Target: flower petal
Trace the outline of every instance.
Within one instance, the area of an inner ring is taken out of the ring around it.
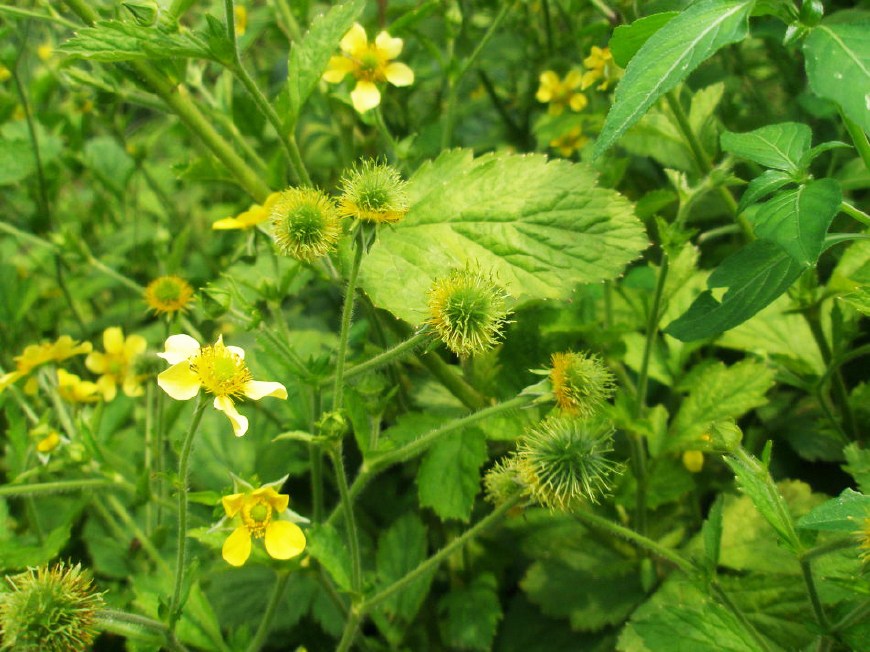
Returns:
[[[233,217],[227,217],[215,221],[212,225],[212,230],[234,230],[247,228],[247,225],[237,218]]]
[[[265,536],[265,546],[268,553],[272,558],[283,560],[289,559],[302,553],[306,545],[305,535],[297,525],[288,521],[279,520],[272,522],[267,526]]]
[[[229,351],[237,356],[244,361],[245,356],[245,352],[242,348],[234,346],[226,346],[225,348]]]
[[[584,94],[580,93],[574,93],[569,102],[570,107],[573,111],[578,112],[587,106],[588,100]]]
[[[583,76],[581,72],[577,70],[571,70],[566,76],[563,83],[567,88],[572,90],[578,88],[582,82],[582,78]]]
[[[354,107],[359,113],[363,113],[379,105],[381,97],[380,92],[377,88],[374,83],[366,81],[358,81],[355,88],[350,95]]]
[[[249,531],[243,526],[237,528],[225,541],[222,548],[222,556],[230,565],[238,567],[243,565],[249,557],[251,552],[251,537]]]
[[[401,53],[403,46],[403,39],[396,37],[392,37],[385,31],[381,31],[377,36],[375,40],[375,45],[382,55],[387,59],[395,59]]]
[[[404,64],[399,62],[394,62],[386,66],[384,73],[388,82],[398,87],[408,86],[414,83],[414,74],[411,68]]]
[[[176,364],[182,361],[185,361],[197,354],[200,349],[199,343],[193,338],[185,334],[171,335],[165,342],[165,351],[162,353],[157,353],[157,356],[162,358],[171,364]]]
[[[112,327],[105,329],[103,335],[103,341],[105,353],[118,354],[122,354],[124,349],[124,337],[122,329],[119,327]]]
[[[226,513],[227,517],[232,518],[241,510],[245,502],[245,494],[241,493],[238,493],[222,497],[222,503]]]
[[[127,375],[124,379],[122,385],[123,393],[129,397],[137,397],[143,395],[144,391],[141,385],[140,377],[133,375]]]
[[[344,56],[339,55],[330,57],[327,69],[322,75],[322,79],[329,83],[340,83],[348,73],[354,72],[354,65],[352,60]]]
[[[364,28],[358,23],[354,24],[341,40],[339,45],[341,50],[353,56],[358,58],[365,53],[368,47],[367,35]]]
[[[198,376],[190,370],[189,362],[185,359],[159,374],[157,378],[159,386],[171,397],[176,400],[188,400],[196,396],[199,391],[201,384]]]
[[[242,415],[237,411],[231,398],[227,396],[217,396],[214,400],[213,406],[220,411],[224,412],[231,422],[234,433],[237,437],[241,437],[247,432],[248,426],[248,419]]]
[[[254,400],[258,400],[264,397],[274,397],[286,400],[288,396],[287,391],[284,385],[278,382],[260,381],[252,380],[245,384],[244,391],[245,396]]]
[[[117,386],[114,378],[108,375],[103,375],[97,380],[96,384],[102,394],[104,401],[108,402],[113,400],[117,394]]]
[[[255,497],[262,496],[275,511],[279,513],[284,511],[289,506],[289,495],[285,494],[279,494],[272,486],[266,486],[254,491],[251,496]]]
[[[131,335],[126,338],[124,345],[124,352],[129,362],[129,360],[145,352],[147,348],[147,342],[145,338],[139,335]]]
[[[107,372],[107,362],[105,354],[100,352],[92,352],[85,358],[85,365],[88,370],[98,374],[102,374]]]

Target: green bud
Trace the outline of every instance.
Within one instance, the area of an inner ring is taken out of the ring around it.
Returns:
[[[157,21],[159,12],[159,8],[155,0],[125,0],[121,5],[131,13],[135,21],[138,25],[147,27],[154,25]]]

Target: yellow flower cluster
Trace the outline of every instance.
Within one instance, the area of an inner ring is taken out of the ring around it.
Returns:
[[[20,355],[14,358],[16,369],[0,376],[0,392],[20,379],[29,376],[34,369],[50,362],[60,362],[74,356],[89,353],[92,349],[92,345],[88,342],[77,343],[70,336],[62,335],[54,342],[46,342],[27,346]],[[25,392],[32,394],[36,392],[37,388],[36,378],[30,378],[25,385]]]

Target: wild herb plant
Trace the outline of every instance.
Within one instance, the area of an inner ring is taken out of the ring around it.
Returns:
[[[3,425],[0,500],[0,646],[12,650],[351,650],[870,650],[870,477],[867,313],[870,308],[870,214],[870,6],[812,0],[715,0],[475,2],[440,0],[342,3],[23,0],[0,7],[0,284],[0,421]]]

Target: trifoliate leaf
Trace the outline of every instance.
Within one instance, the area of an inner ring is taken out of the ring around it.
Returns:
[[[865,519],[870,518],[870,497],[847,488],[837,497],[820,505],[804,516],[797,523],[797,527],[803,529],[837,531],[852,533],[861,530]]]
[[[435,280],[469,263],[489,273],[520,303],[533,299],[569,297],[577,284],[615,278],[647,245],[647,238],[628,201],[614,191],[596,186],[595,173],[587,165],[548,160],[538,155],[489,154],[475,159],[469,149],[445,152],[434,161],[423,165],[408,182],[409,212],[404,220],[379,232],[379,238],[362,264],[361,284],[376,305],[415,325],[426,319],[427,293]]]
[[[704,0],[695,3],[665,24],[647,40],[630,61],[615,93],[615,100],[595,145],[594,156],[599,156],[612,146],[626,130],[639,120],[653,103],[683,80],[697,67],[725,45],[743,40],[748,31],[748,18],[756,0]]]
[[[377,568],[377,589],[380,590],[400,579],[426,559],[428,550],[427,531],[420,519],[415,513],[409,512],[393,523],[381,536],[378,542],[376,562]],[[434,570],[423,575],[381,603],[379,610],[384,616],[391,620],[397,619],[405,623],[410,622],[415,616],[427,594],[434,574]]]
[[[488,458],[484,435],[477,428],[455,433],[448,434],[430,449],[421,463],[417,477],[420,505],[432,508],[442,520],[453,519],[467,521],[471,513],[475,497],[480,491],[480,468]]]
[[[744,133],[724,132],[721,137],[722,149],[739,157],[759,164],[765,167],[792,172],[798,172],[802,156],[810,149],[812,134],[810,127],[801,123],[788,122],[768,125],[756,130]]]
[[[496,578],[491,574],[487,573],[474,578],[468,585],[454,588],[439,602],[440,626],[443,640],[451,650],[491,650],[497,627],[502,617],[502,611],[498,596]]]
[[[736,419],[749,411],[766,403],[765,394],[774,383],[774,372],[769,366],[751,360],[746,360],[729,367],[721,363],[709,365],[693,377],[692,390],[680,407],[671,425],[668,446],[671,450],[677,450],[699,440],[709,429],[712,423],[728,419]]]
[[[848,22],[825,21],[812,30],[803,45],[806,68],[810,86],[814,93],[839,104],[846,116],[859,125],[865,133],[870,133],[870,113],[867,102],[870,97],[870,31],[870,20],[865,18]]]

